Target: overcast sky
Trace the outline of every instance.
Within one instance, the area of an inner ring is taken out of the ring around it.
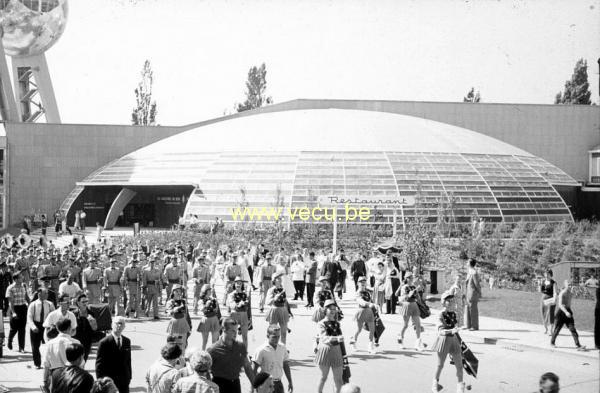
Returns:
[[[512,1],[452,1],[350,0],[328,1],[124,0],[71,0],[69,20],[64,36],[46,53],[62,119],[66,123],[107,123],[128,124],[134,101],[134,91],[145,58],[151,61],[155,76],[154,94],[158,104],[158,122],[163,125],[180,125],[220,116],[244,99],[244,85],[249,67],[266,62],[268,89],[275,102],[306,98],[372,99],[430,101],[461,101],[471,85],[480,90],[483,102],[550,103],[572,73],[575,62],[581,57],[587,60],[593,101],[598,102],[598,58],[600,54],[600,0]]]

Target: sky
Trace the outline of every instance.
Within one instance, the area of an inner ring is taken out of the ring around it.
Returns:
[[[572,74],[575,63],[580,57],[587,60],[592,101],[598,102],[598,59],[600,55],[600,0],[515,1],[393,0],[268,1],[194,0],[71,0],[67,27],[63,35],[46,54],[63,123],[128,124],[135,101],[134,92],[145,59],[150,59],[154,73],[154,94],[158,108],[157,122],[162,125],[182,125],[217,117],[233,111],[234,103],[244,101],[244,85],[249,67],[266,62],[268,89],[275,103],[301,98],[326,99],[368,99],[460,102],[471,86],[480,90],[483,102],[552,104],[555,96]]]

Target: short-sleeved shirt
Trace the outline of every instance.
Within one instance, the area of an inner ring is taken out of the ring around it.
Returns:
[[[195,374],[190,376],[179,379],[176,383],[171,392],[174,393],[219,393],[219,387],[213,382],[204,377]]]
[[[26,290],[22,283],[18,286],[16,282],[8,286],[6,293],[6,298],[11,299],[14,306],[27,305],[27,299]]]
[[[43,327],[48,328],[56,324],[63,316],[62,312],[60,308],[58,308],[48,314],[43,324]],[[77,327],[77,319],[73,312],[67,310],[67,315],[63,317],[71,319],[71,328],[74,332]]]
[[[282,379],[284,373],[283,364],[289,360],[289,353],[284,344],[279,343],[275,349],[268,342],[257,348],[253,358],[253,361],[261,367],[261,370],[271,375],[272,379]]]
[[[231,347],[227,346],[221,338],[206,350],[211,355],[213,362],[211,371],[214,377],[217,377],[230,380],[234,380],[239,379],[239,375],[242,368],[248,355],[247,350],[243,343],[236,341],[234,341]]]

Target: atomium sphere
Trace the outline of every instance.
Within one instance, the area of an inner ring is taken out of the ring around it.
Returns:
[[[23,57],[41,54],[51,47],[60,37],[65,30],[68,12],[67,0],[0,0],[0,25],[3,31],[2,41],[6,54],[15,57]]]

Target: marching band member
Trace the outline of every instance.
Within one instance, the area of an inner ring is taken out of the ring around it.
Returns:
[[[172,288],[170,299],[167,303],[165,310],[167,314],[171,316],[171,318],[167,327],[167,333],[176,337],[177,338],[176,342],[181,348],[184,352],[188,344],[186,343],[191,331],[191,321],[188,310],[186,301],[183,297],[183,293],[184,289],[182,285],[176,283]]]
[[[463,381],[463,369],[461,344],[457,334],[459,330],[457,326],[457,316],[455,310],[454,296],[448,290],[441,295],[441,301],[443,309],[439,316],[438,325],[438,335],[432,347],[433,351],[437,352],[438,360],[436,371],[432,386],[432,393],[438,393],[443,387],[439,384],[439,380],[447,355],[450,354],[456,368],[456,373],[458,381],[457,393],[465,393],[465,384]]]
[[[248,341],[248,328],[249,324],[248,313],[247,315],[250,300],[244,289],[244,280],[239,276],[234,278],[234,291],[229,294],[227,298],[227,306],[231,309],[230,317],[236,321],[240,328],[243,342],[247,349]]]
[[[193,306],[194,314],[198,314],[198,304],[201,297],[201,290],[206,284],[210,284],[211,280],[211,276],[209,268],[205,262],[205,258],[203,256],[199,256],[196,260],[197,263],[192,272],[192,276],[194,283],[194,289]]]
[[[319,281],[321,284],[321,289],[316,293],[315,298],[317,302],[318,306],[313,313],[312,317],[312,321],[316,323],[320,322],[324,318],[326,313],[326,309],[324,305],[326,301],[330,299],[334,299],[333,292],[329,288],[329,282],[326,276],[319,277]]]
[[[356,293],[356,298],[359,308],[354,317],[357,324],[357,329],[353,337],[351,338],[350,343],[356,351],[356,341],[362,329],[364,324],[367,324],[369,332],[369,353],[375,353],[374,337],[375,327],[375,318],[373,308],[376,307],[372,302],[371,291],[366,286],[367,279],[363,276],[358,279],[358,289]]]
[[[122,279],[123,281],[123,286],[126,290],[127,296],[126,315],[128,318],[132,312],[134,318],[138,318],[139,300],[139,291],[141,271],[138,265],[138,261],[135,253],[130,263],[130,264],[125,267]]]
[[[199,295],[201,316],[197,331],[201,333],[203,342],[202,347],[203,351],[207,346],[209,332],[211,335],[212,343],[215,343],[219,337],[220,325],[219,320],[220,312],[218,302],[216,298],[212,296],[212,287],[207,283],[201,287]]]
[[[321,372],[321,376],[318,386],[318,392],[322,393],[324,385],[329,375],[329,370],[331,369],[337,393],[339,392],[343,383],[342,377],[343,369],[343,357],[340,345],[344,340],[340,325],[338,321],[337,313],[338,307],[333,299],[329,299],[323,304],[326,311],[325,317],[318,324],[318,330],[319,344],[316,351],[315,362],[319,367]]]
[[[117,260],[111,259],[110,263],[112,267],[104,269],[104,289],[106,289],[108,293],[108,300],[109,308],[111,315],[115,314],[116,316],[121,315],[121,306],[120,302],[121,294],[121,279],[122,273],[117,266]]]
[[[404,349],[404,335],[408,327],[409,320],[412,320],[414,326],[417,339],[415,347],[418,351],[423,351],[424,346],[420,337],[421,331],[420,318],[419,309],[416,302],[416,298],[418,295],[416,287],[412,285],[412,275],[409,271],[404,278],[404,285],[401,286],[396,293],[399,298],[399,302],[401,303],[400,314],[403,318],[403,326],[398,341],[402,348]]]
[[[273,287],[270,288],[267,293],[267,297],[266,301],[267,305],[271,306],[266,315],[266,319],[269,324],[278,324],[281,329],[281,340],[285,345],[288,331],[287,327],[291,314],[288,302],[287,303],[286,293],[282,285],[282,279],[283,273],[280,272],[273,275],[272,280]]]

